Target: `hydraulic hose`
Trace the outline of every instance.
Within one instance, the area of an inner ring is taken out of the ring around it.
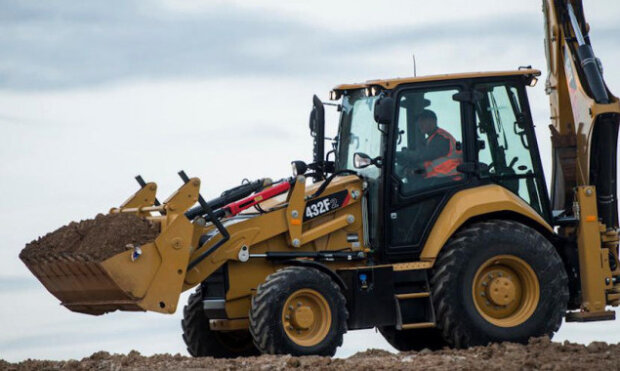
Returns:
[[[207,203],[212,210],[217,210],[230,203],[239,200],[252,194],[272,184],[272,180],[268,178],[264,178],[255,181],[242,184],[236,187],[223,192],[220,196],[207,202]],[[188,219],[192,220],[198,216],[203,216],[206,212],[202,206],[198,205],[188,210],[185,215]]]

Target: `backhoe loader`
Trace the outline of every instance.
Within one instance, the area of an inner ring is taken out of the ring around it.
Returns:
[[[375,328],[398,350],[484,345],[499,341],[527,342],[530,337],[553,335],[565,321],[595,321],[615,319],[608,307],[620,304],[616,159],[620,103],[604,84],[601,65],[592,52],[581,0],[544,0],[548,76],[545,88],[550,98],[553,170],[549,198],[526,90],[535,84],[541,72],[526,66],[512,71],[453,74],[378,80],[336,86],[329,94],[340,113],[338,135],[326,153],[324,105],[315,95],[309,124],[314,143],[312,163],[293,161],[293,177],[274,181],[267,178],[245,183],[212,200],[204,200],[199,193],[201,181],[179,172],[184,184],[165,202],[156,201],[156,184],[138,179],[142,188],[111,213],[132,213],[158,224],[161,232],[155,240],[96,263],[68,255],[31,259],[24,262],[45,287],[72,311],[97,315],[118,310],[175,313],[181,292],[196,288],[184,309],[183,337],[192,356],[229,357],[256,354],[333,355],[348,330]]]

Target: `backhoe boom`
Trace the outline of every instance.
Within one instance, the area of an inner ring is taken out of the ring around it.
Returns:
[[[590,27],[585,19],[581,0],[545,0],[543,4],[546,37],[545,41],[548,69],[546,91],[550,98],[553,163],[551,202],[553,209],[578,220],[577,229],[573,226],[561,226],[558,234],[569,240],[577,240],[581,286],[581,312],[567,317],[568,320],[589,320],[613,318],[613,312],[605,312],[605,304],[617,304],[617,289],[613,288],[614,277],[620,274],[618,267],[618,213],[616,175],[617,140],[620,117],[620,103],[605,85],[600,61],[595,57],[588,34]]]

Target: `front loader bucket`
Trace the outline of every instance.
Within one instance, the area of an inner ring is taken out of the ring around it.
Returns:
[[[116,281],[123,281],[122,277],[113,277],[105,267],[105,262],[92,262],[80,256],[55,256],[48,258],[38,258],[23,260],[26,265],[51,294],[60,300],[62,304],[72,311],[97,315],[117,310],[132,311],[145,310],[139,306],[139,298],[132,295],[130,291],[121,287]]]
[[[22,260],[47,290],[60,300],[63,305],[72,311],[97,315],[117,310],[126,311],[154,311],[166,313],[175,312],[183,284],[191,250],[197,243],[195,226],[182,214],[197,201],[200,183],[199,179],[193,177],[161,205],[155,207],[155,183],[146,184],[119,208],[110,210],[110,214],[129,213],[146,218],[160,226],[160,232],[154,240],[138,246],[128,246],[127,250],[98,261],[89,254],[67,252],[57,253],[42,251],[35,256],[29,257],[22,256]],[[155,211],[162,214],[155,216],[150,214]]]

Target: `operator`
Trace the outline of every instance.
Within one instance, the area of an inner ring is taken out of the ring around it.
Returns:
[[[405,172],[407,175],[418,174],[426,178],[453,177],[453,181],[462,179],[460,174],[456,169],[458,165],[462,163],[462,150],[458,148],[456,139],[447,131],[438,127],[436,114],[432,110],[424,109],[414,120],[417,133],[421,133],[424,137],[423,141],[413,150],[404,148],[401,152],[397,153],[397,162],[401,165],[406,168]]]

